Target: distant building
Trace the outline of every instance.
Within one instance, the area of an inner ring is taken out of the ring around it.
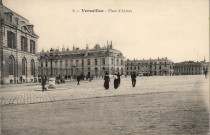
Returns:
[[[74,47],[73,46],[73,50],[65,49],[63,47],[62,51],[60,51],[58,49],[54,49],[50,51],[45,52],[43,51],[39,53],[39,75],[42,76],[51,76],[50,53],[53,59],[52,64],[52,72],[53,76],[59,76],[59,75],[67,77],[75,77],[82,74],[83,75],[87,77],[88,73],[92,76],[97,76],[95,77],[104,76],[106,71],[110,73],[108,74],[113,74],[116,72],[120,72],[122,75],[125,71],[125,67],[124,60],[125,59],[121,51],[114,49],[113,48],[112,43],[108,44],[108,42],[106,47],[100,47],[100,45],[96,44],[93,49],[89,49],[88,45],[87,44],[86,49],[81,49]]]
[[[38,58],[36,53],[37,47],[37,42],[38,36],[35,34],[33,25],[29,23],[29,20],[14,12],[6,7],[2,4],[2,0],[0,0],[0,64],[1,62],[0,69],[0,78],[1,84],[8,83],[17,83],[21,81],[21,80],[24,82],[28,82],[33,81],[34,77],[38,75]],[[21,75],[22,79],[20,80]]]
[[[174,70],[173,67],[173,63],[172,61],[167,59],[167,57],[165,58],[158,59],[136,60],[130,60],[128,59],[126,63],[126,71],[127,75],[131,75],[132,72],[134,72],[138,74],[147,75],[152,75],[150,76],[157,75],[173,75]]]
[[[209,67],[209,62],[204,61],[206,60],[200,62],[188,61],[177,63],[175,63],[174,68],[174,74],[177,75],[198,75],[203,74],[205,70],[209,70],[208,71],[210,70]]]

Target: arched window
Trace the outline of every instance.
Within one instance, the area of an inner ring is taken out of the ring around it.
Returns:
[[[23,58],[22,61],[22,75],[27,75],[27,63],[26,58]]]
[[[31,75],[35,76],[35,63],[33,59],[31,61]]]
[[[14,75],[14,58],[15,57],[11,56],[9,58],[9,75]]]

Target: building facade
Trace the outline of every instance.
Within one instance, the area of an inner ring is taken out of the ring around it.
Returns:
[[[2,4],[2,1],[0,1],[0,50],[1,54],[0,55],[1,59],[0,74],[1,84],[8,83],[17,83],[21,81],[21,80],[24,82],[28,82],[33,81],[34,77],[38,75],[38,55],[36,54],[37,46],[37,41],[38,37],[35,33],[33,28],[34,26],[25,18],[9,9]]]
[[[174,74],[177,75],[198,75],[203,74],[205,70],[209,71],[210,70],[209,67],[209,62],[204,61],[206,60],[200,62],[188,61],[177,63],[174,64]]]
[[[107,47],[100,47],[100,45],[96,44],[93,49],[89,49],[88,45],[87,44],[86,49],[80,49],[75,47],[74,46],[72,50],[62,48],[62,52],[57,49],[51,49],[51,51],[44,52],[44,51],[40,52],[39,55],[39,75],[42,76],[54,76],[58,76],[60,75],[64,77],[69,78],[75,77],[78,75],[88,76],[88,72],[91,76],[93,76],[97,77],[104,76],[106,71],[110,74],[113,74],[119,71],[122,75],[125,71],[125,66],[124,59],[125,59],[121,51],[114,49],[113,50],[112,43],[111,44],[107,44]],[[52,62],[52,67],[51,64],[51,60]]]
[[[165,58],[159,59],[138,60],[130,60],[128,59],[126,63],[126,74],[131,76],[132,72],[136,72],[135,73],[149,76],[158,75],[173,75],[174,70],[173,63],[172,61],[167,59],[167,57]]]

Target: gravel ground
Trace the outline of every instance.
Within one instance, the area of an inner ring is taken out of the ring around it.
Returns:
[[[138,78],[137,88],[130,87],[130,80],[122,79],[123,84],[114,93],[112,87],[110,91],[100,90],[97,85],[91,85],[87,83],[91,88],[95,90],[99,89],[95,95],[87,96],[84,98],[73,96],[76,98],[66,98],[66,100],[61,100],[50,102],[27,104],[20,104],[22,105],[12,104],[4,105],[1,107],[2,125],[2,131],[3,135],[83,135],[118,135],[122,134],[131,135],[135,134],[140,135],[157,135],[162,134],[167,135],[172,134],[185,135],[203,135],[208,134],[209,130],[209,91],[209,79],[206,79],[201,76],[178,76],[176,77],[160,77]],[[103,83],[103,80],[98,80],[98,84]],[[83,93],[84,89],[81,89],[81,93]],[[74,94],[80,94],[79,92]]]

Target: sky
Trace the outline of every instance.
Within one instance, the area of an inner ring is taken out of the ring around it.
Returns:
[[[126,58],[127,59],[153,59],[165,57],[175,62],[187,61],[191,60],[198,61],[205,59],[209,61],[209,0],[153,0],[121,0],[68,0],[3,0],[3,4],[10,9],[16,12],[22,16],[28,19],[30,23],[34,25],[34,30],[39,37],[38,42],[38,51],[45,50],[50,50],[50,48],[59,48],[60,50],[64,47],[72,50],[73,45],[81,49],[85,49],[88,43],[89,48],[93,48],[95,44],[99,44],[103,46],[107,44],[107,40],[112,42],[114,48],[121,51]],[[107,12],[82,12],[82,9],[90,10],[95,9],[106,11]],[[121,9],[130,11],[132,12],[108,12],[111,10],[117,10]],[[72,12],[76,10],[80,12]]]

